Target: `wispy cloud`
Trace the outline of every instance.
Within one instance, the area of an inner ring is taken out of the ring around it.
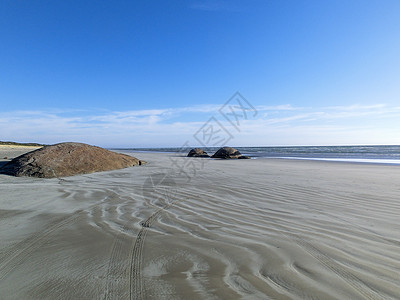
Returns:
[[[392,107],[384,104],[368,105],[356,105],[313,108],[296,107],[289,104],[273,106],[256,106],[259,113],[255,118],[247,120],[240,120],[240,131],[225,120],[219,111],[220,105],[209,105],[162,109],[119,111],[76,111],[70,110],[20,111],[0,112],[0,140],[30,141],[34,142],[53,143],[64,141],[78,141],[105,146],[179,146],[187,140],[193,140],[193,136],[211,116],[216,117],[221,123],[234,137],[233,144],[238,145],[247,145],[344,144],[348,143],[371,144],[387,143],[394,144],[400,144],[400,136],[398,132],[400,125],[400,107]]]
[[[268,106],[262,106],[264,105],[258,106],[256,107],[258,111],[289,111],[298,110],[302,110],[305,108],[299,107],[295,107],[290,104],[282,104],[284,105]]]
[[[334,106],[326,107],[326,109],[331,110],[351,111],[363,111],[368,110],[381,109],[387,107],[387,105],[385,104],[364,105],[356,104],[352,104],[354,105],[342,106]]]

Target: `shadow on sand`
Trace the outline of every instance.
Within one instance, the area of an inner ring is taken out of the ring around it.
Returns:
[[[1,161],[0,164],[0,174],[7,175],[10,175],[8,174],[7,174],[5,168],[2,168],[10,161]]]

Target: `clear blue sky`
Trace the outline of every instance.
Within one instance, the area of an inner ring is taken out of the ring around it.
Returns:
[[[2,109],[0,115],[0,140],[37,141],[48,143],[73,140],[108,146],[178,146],[190,139],[203,122],[218,114],[218,108],[238,90],[259,112],[256,118],[243,123],[242,130],[234,133],[233,145],[358,144],[400,143],[399,123],[400,89],[400,1],[335,0],[327,1],[274,1],[262,0],[198,1],[192,0],[168,1],[19,1],[4,0],[0,2],[0,98]],[[308,135],[298,136],[306,131]]]

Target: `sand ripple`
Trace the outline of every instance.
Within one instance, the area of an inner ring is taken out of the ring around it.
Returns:
[[[294,161],[257,160],[247,162],[247,170],[243,170],[244,161],[210,161],[189,184],[183,174],[178,174],[164,162],[162,170],[173,174],[173,181],[160,182],[156,188],[144,184],[150,175],[160,174],[160,168],[151,165],[151,154],[142,158],[149,161],[149,166],[49,181],[2,177],[1,192],[9,198],[0,200],[0,225],[9,231],[1,233],[0,272],[0,298],[9,299],[33,299],[77,298],[96,299],[367,299],[398,299],[400,295],[400,225],[397,218],[400,214],[399,190],[391,184],[400,178],[400,172],[394,167]],[[344,166],[349,173],[343,173]]]

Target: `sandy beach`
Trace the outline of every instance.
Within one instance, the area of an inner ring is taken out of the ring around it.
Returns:
[[[178,154],[156,153],[132,153],[135,157],[149,162],[145,166],[57,179],[17,178],[0,174],[0,299],[398,299],[400,295],[400,166],[278,159],[218,160],[184,157]],[[0,147],[0,163],[31,150]]]
[[[15,157],[34,150],[39,149],[42,147],[30,146],[25,146],[5,145],[0,145],[0,162],[4,162],[9,160]]]

